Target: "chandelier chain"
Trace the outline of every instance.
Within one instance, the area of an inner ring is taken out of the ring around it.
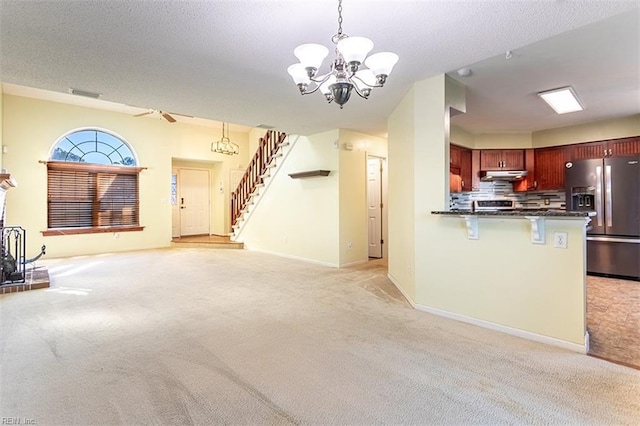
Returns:
[[[342,20],[343,22],[342,13],[342,0],[339,0],[338,5],[338,36],[341,36],[342,34]]]

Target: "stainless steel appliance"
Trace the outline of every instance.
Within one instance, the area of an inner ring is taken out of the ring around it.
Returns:
[[[587,233],[587,272],[615,276],[626,277],[640,280],[640,156],[631,156],[627,157],[615,157],[567,162],[565,166],[566,200],[567,210],[592,211],[596,213],[591,222],[591,226]]]
[[[483,181],[509,181],[509,182],[521,180],[527,176],[527,171],[500,170],[494,171],[490,170],[488,171],[480,171],[480,179]]]
[[[515,210],[515,203],[513,200],[504,198],[505,199],[499,199],[477,200],[473,200],[473,211],[508,211]]]

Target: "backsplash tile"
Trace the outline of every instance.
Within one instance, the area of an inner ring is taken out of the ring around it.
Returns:
[[[535,208],[560,209],[565,209],[565,194],[564,190],[548,191],[522,192],[514,192],[513,187],[511,182],[480,182],[478,190],[470,192],[450,193],[450,209],[465,210],[471,210],[473,200],[479,200],[505,198],[514,200],[516,204],[516,208]],[[550,203],[545,205],[545,199]]]

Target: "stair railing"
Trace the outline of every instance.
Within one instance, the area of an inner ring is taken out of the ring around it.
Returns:
[[[257,186],[263,183],[263,177],[267,171],[267,169],[287,135],[285,133],[269,130],[260,140],[256,151],[236,189],[231,193],[231,221],[232,225],[236,224]]]

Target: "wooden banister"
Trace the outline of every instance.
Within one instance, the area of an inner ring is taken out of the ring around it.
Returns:
[[[273,159],[281,145],[285,140],[287,135],[284,133],[270,130],[260,139],[258,147],[245,172],[237,187],[231,194],[231,222],[234,226],[241,215],[242,210],[245,208],[257,186],[263,183],[263,176],[266,174],[268,166]]]

